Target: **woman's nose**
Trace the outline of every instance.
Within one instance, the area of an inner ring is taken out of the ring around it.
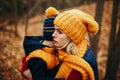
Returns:
[[[52,35],[52,37],[55,37],[55,30]]]

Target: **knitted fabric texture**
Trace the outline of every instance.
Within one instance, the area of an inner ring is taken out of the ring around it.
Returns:
[[[60,49],[59,51],[58,49],[58,54],[59,58],[62,62],[62,63],[56,75],[56,78],[62,77],[66,79],[67,79],[70,74],[70,73],[73,69],[79,71],[82,75],[83,80],[98,80],[98,72],[97,63],[94,55],[92,51],[88,46],[87,48],[87,40],[83,39],[85,40],[83,40],[79,43],[77,45],[78,53],[75,55],[71,55],[66,52],[65,51]]]
[[[51,48],[45,47],[41,49],[37,49],[33,51],[27,56],[26,60],[27,62],[31,59],[37,57],[35,58],[40,58],[45,61],[47,65],[47,69],[49,70],[53,68],[57,65],[59,64],[59,60],[58,59],[54,54],[54,48]]]
[[[53,23],[55,18],[58,14],[58,12],[55,8],[51,7],[50,7],[46,9],[46,13],[45,13],[47,17],[44,21],[43,32],[44,39],[47,40],[52,41],[53,39],[52,35],[55,29],[54,27],[54,23]]]
[[[47,14],[45,14],[47,18],[48,16],[48,18],[54,15],[59,14],[59,11],[57,10],[53,7],[48,7],[50,8],[47,8],[45,12]]]
[[[43,36],[45,40],[47,40],[52,41],[53,39],[52,35],[55,29],[54,27],[53,20],[54,22],[54,18],[48,18],[46,19],[45,19],[44,23],[43,32]]]
[[[98,25],[96,21],[95,21],[93,17],[79,10],[75,9],[67,11],[66,11],[60,14],[55,18],[54,23],[57,27],[61,27],[59,28],[61,29],[70,37],[73,42],[78,43],[85,38],[86,32],[89,32],[95,34],[98,32]]]
[[[84,55],[81,56],[79,53],[76,55],[70,55],[63,51],[64,50],[60,50],[58,51],[60,60],[62,60],[63,61],[56,75],[56,78],[61,78],[59,77],[65,78],[65,80],[67,79],[70,73],[73,69],[79,71],[82,75],[83,80],[89,80],[90,77],[90,80],[94,80],[94,73],[92,69],[92,68],[88,62],[87,62],[82,58]],[[81,50],[80,48],[79,51]],[[83,54],[85,54],[84,52]]]

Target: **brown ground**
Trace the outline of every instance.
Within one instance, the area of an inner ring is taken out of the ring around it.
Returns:
[[[24,20],[23,20],[19,22],[18,26],[18,30],[20,37],[20,38],[14,36],[14,34],[10,32],[0,31],[0,80],[21,80],[23,79],[20,72],[21,66],[21,59],[24,54],[23,45],[22,47],[23,38],[25,35],[25,27]],[[102,32],[100,38],[99,49],[97,57],[97,59],[99,66],[100,78],[103,78],[105,73],[108,50],[109,36],[111,23],[112,7],[112,1],[109,1],[105,2],[103,17],[102,22],[102,29],[101,27]],[[43,23],[44,15],[39,15],[32,18],[30,19],[29,23],[28,34],[26,35],[42,35],[42,27]],[[96,4],[93,3],[93,4],[79,6],[74,8],[80,9],[80,10],[90,14],[93,16],[95,15],[95,12]],[[11,30],[15,30],[14,29],[12,26],[15,26],[13,25],[11,26],[7,26],[6,28]],[[61,10],[60,12],[62,12]]]

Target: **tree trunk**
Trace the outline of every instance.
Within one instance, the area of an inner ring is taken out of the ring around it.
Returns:
[[[29,1],[28,6],[27,13],[25,17],[26,17],[26,21],[25,32],[26,37],[28,34],[27,35],[28,26],[29,18],[37,7],[39,6],[40,2],[35,2],[35,4],[31,9],[31,5],[32,1],[30,0]]]
[[[29,35],[27,33],[28,28],[29,16],[30,5],[30,1],[28,1],[27,13],[25,17],[26,18],[25,29],[25,36]]]
[[[120,28],[117,36],[116,38],[115,37],[116,29],[117,17],[119,4],[119,0],[114,0],[113,7],[112,20],[111,31],[109,43],[109,47],[108,58],[107,63],[106,74],[104,80],[116,80],[116,76],[119,62],[120,51],[119,47],[120,49]],[[115,40],[117,38],[116,42]]]
[[[14,2],[13,0],[14,10],[14,16],[15,28],[15,35],[18,37],[19,36],[17,28],[18,23],[18,19],[17,8],[17,4],[16,0]]]
[[[99,37],[101,32],[101,28],[102,16],[103,12],[104,0],[97,0],[96,11],[95,20],[98,22],[99,26],[99,30],[97,34],[95,35],[97,36],[90,36],[90,41],[92,45],[91,46],[93,50],[93,51],[95,54],[96,56],[97,54],[98,49]]]

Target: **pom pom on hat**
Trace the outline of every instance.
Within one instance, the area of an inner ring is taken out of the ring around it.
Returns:
[[[73,10],[66,11],[60,14],[55,18],[54,23],[54,24],[62,29],[70,38],[73,42],[78,43],[84,39],[87,32],[89,32],[93,34],[96,34],[97,33],[99,28],[97,23],[92,16],[89,15],[81,11],[76,9],[71,9]]]
[[[51,16],[59,14],[59,11],[57,10],[53,7],[50,7],[46,9],[45,13],[46,17],[51,17]]]

